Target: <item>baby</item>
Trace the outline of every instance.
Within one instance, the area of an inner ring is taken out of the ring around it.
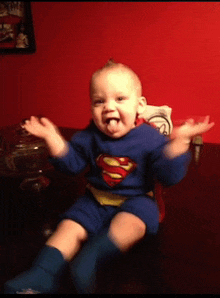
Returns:
[[[155,198],[149,195],[154,190],[155,178],[164,185],[172,185],[177,183],[185,176],[190,159],[189,147],[192,136],[208,131],[215,123],[209,123],[209,116],[201,123],[195,124],[193,119],[187,120],[185,124],[174,129],[170,138],[160,135],[158,131],[137,117],[146,109],[146,99],[142,95],[142,87],[138,76],[128,67],[122,64],[109,61],[104,67],[96,71],[91,78],[90,89],[92,121],[86,129],[75,134],[69,143],[64,139],[56,127],[49,119],[32,117],[24,123],[24,128],[30,133],[45,140],[51,155],[50,160],[57,169],[75,175],[83,171],[89,163],[90,169],[87,175],[88,183],[84,196],[80,197],[74,205],[61,216],[60,221],[55,232],[47,241],[30,270],[5,283],[5,293],[56,293],[61,274],[69,263],[73,281],[78,293],[93,293],[95,289],[96,271],[108,260],[127,251],[147,234],[157,234],[159,223],[159,211]]]

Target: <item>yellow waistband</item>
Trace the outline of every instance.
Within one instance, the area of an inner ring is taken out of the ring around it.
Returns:
[[[90,190],[97,201],[102,205],[120,206],[122,205],[127,198],[127,197],[122,196],[101,190],[99,190],[94,187],[90,184],[86,184],[88,185],[86,187]]]
[[[88,183],[86,187],[90,190],[97,201],[102,205],[120,206],[124,203],[127,198],[128,197],[122,196],[101,190],[99,190],[94,187],[90,184]],[[148,196],[152,196],[153,198],[153,191],[151,191],[147,193]]]

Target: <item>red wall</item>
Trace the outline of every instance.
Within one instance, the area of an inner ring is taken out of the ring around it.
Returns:
[[[204,142],[220,143],[219,105],[220,91],[220,4],[216,2],[32,2],[32,8],[37,48],[36,54],[26,55],[16,55],[0,56],[0,82],[1,98],[0,125],[3,126],[18,123],[22,119],[32,115],[42,114],[47,116],[59,126],[80,128],[84,128],[88,123],[90,118],[88,87],[90,77],[93,71],[100,67],[111,57],[120,62],[127,64],[137,72],[143,82],[143,92],[150,105],[170,105],[173,109],[172,119],[174,123],[191,116],[200,116],[211,115],[211,120],[216,122],[215,127],[208,133],[204,135]]]

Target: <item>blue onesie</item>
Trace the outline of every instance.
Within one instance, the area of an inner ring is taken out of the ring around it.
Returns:
[[[87,175],[88,185],[85,195],[79,198],[71,208],[61,215],[61,219],[68,218],[73,220],[81,224],[86,229],[89,234],[97,234],[105,227],[109,224],[114,215],[121,211],[129,212],[137,216],[145,222],[148,234],[156,234],[159,226],[159,212],[156,200],[146,194],[154,190],[155,178],[164,185],[169,186],[176,184],[185,176],[190,159],[190,153],[186,153],[173,159],[169,159],[164,156],[163,151],[164,145],[170,140],[155,129],[146,123],[137,126],[124,136],[117,139],[113,139],[99,131],[92,121],[89,126],[84,130],[76,133],[68,143],[69,149],[68,153],[62,158],[49,158],[55,168],[70,174],[75,175],[81,172],[90,164],[90,169]]]
[[[154,189],[155,178],[165,185],[171,185],[179,182],[185,175],[190,155],[187,153],[173,159],[166,158],[163,153],[164,146],[169,140],[154,128],[147,124],[136,125],[129,133],[119,139],[113,139],[100,132],[93,122],[83,131],[76,133],[68,144],[70,150],[63,158],[51,158],[51,162],[59,169],[73,175],[78,174],[90,164],[90,169],[87,176],[88,184],[85,195],[79,198],[71,208],[61,215],[60,219],[71,219],[80,224],[85,228],[92,239],[85,244],[80,252],[73,260],[70,265],[70,271],[75,286],[78,293],[86,294],[94,292],[96,285],[96,273],[102,266],[121,253],[120,247],[113,241],[106,231],[113,217],[119,212],[127,212],[133,214],[142,220],[146,225],[147,234],[156,234],[159,226],[159,210],[155,198],[149,195]],[[62,254],[58,249],[46,245],[37,259],[32,269],[16,277],[5,284],[5,293],[53,293],[57,291],[58,280],[67,263]]]

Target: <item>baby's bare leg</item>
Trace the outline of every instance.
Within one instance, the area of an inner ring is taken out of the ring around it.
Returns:
[[[123,252],[125,252],[130,249],[133,245],[139,241],[144,237],[146,230],[146,225],[141,219],[134,215],[130,213],[126,212],[119,212],[113,219],[110,226],[109,232],[109,236],[119,249]]]
[[[107,233],[104,231],[99,235],[95,237],[92,241],[87,243],[82,249],[82,250],[70,264],[71,274],[78,293],[83,294],[87,294],[94,293],[95,286],[96,282],[96,274],[97,270],[117,256],[119,256],[120,252],[124,252],[133,246],[133,245],[144,237],[146,230],[146,226],[144,222],[139,218],[131,213],[125,212],[120,212],[112,219],[109,230]]]
[[[87,232],[81,225],[74,221],[69,219],[64,219],[58,226],[56,230],[48,240],[47,239],[46,245],[49,246],[57,248],[62,254],[64,258],[66,261],[70,261],[75,255],[79,250],[81,248],[81,244],[88,238],[88,234]]]

